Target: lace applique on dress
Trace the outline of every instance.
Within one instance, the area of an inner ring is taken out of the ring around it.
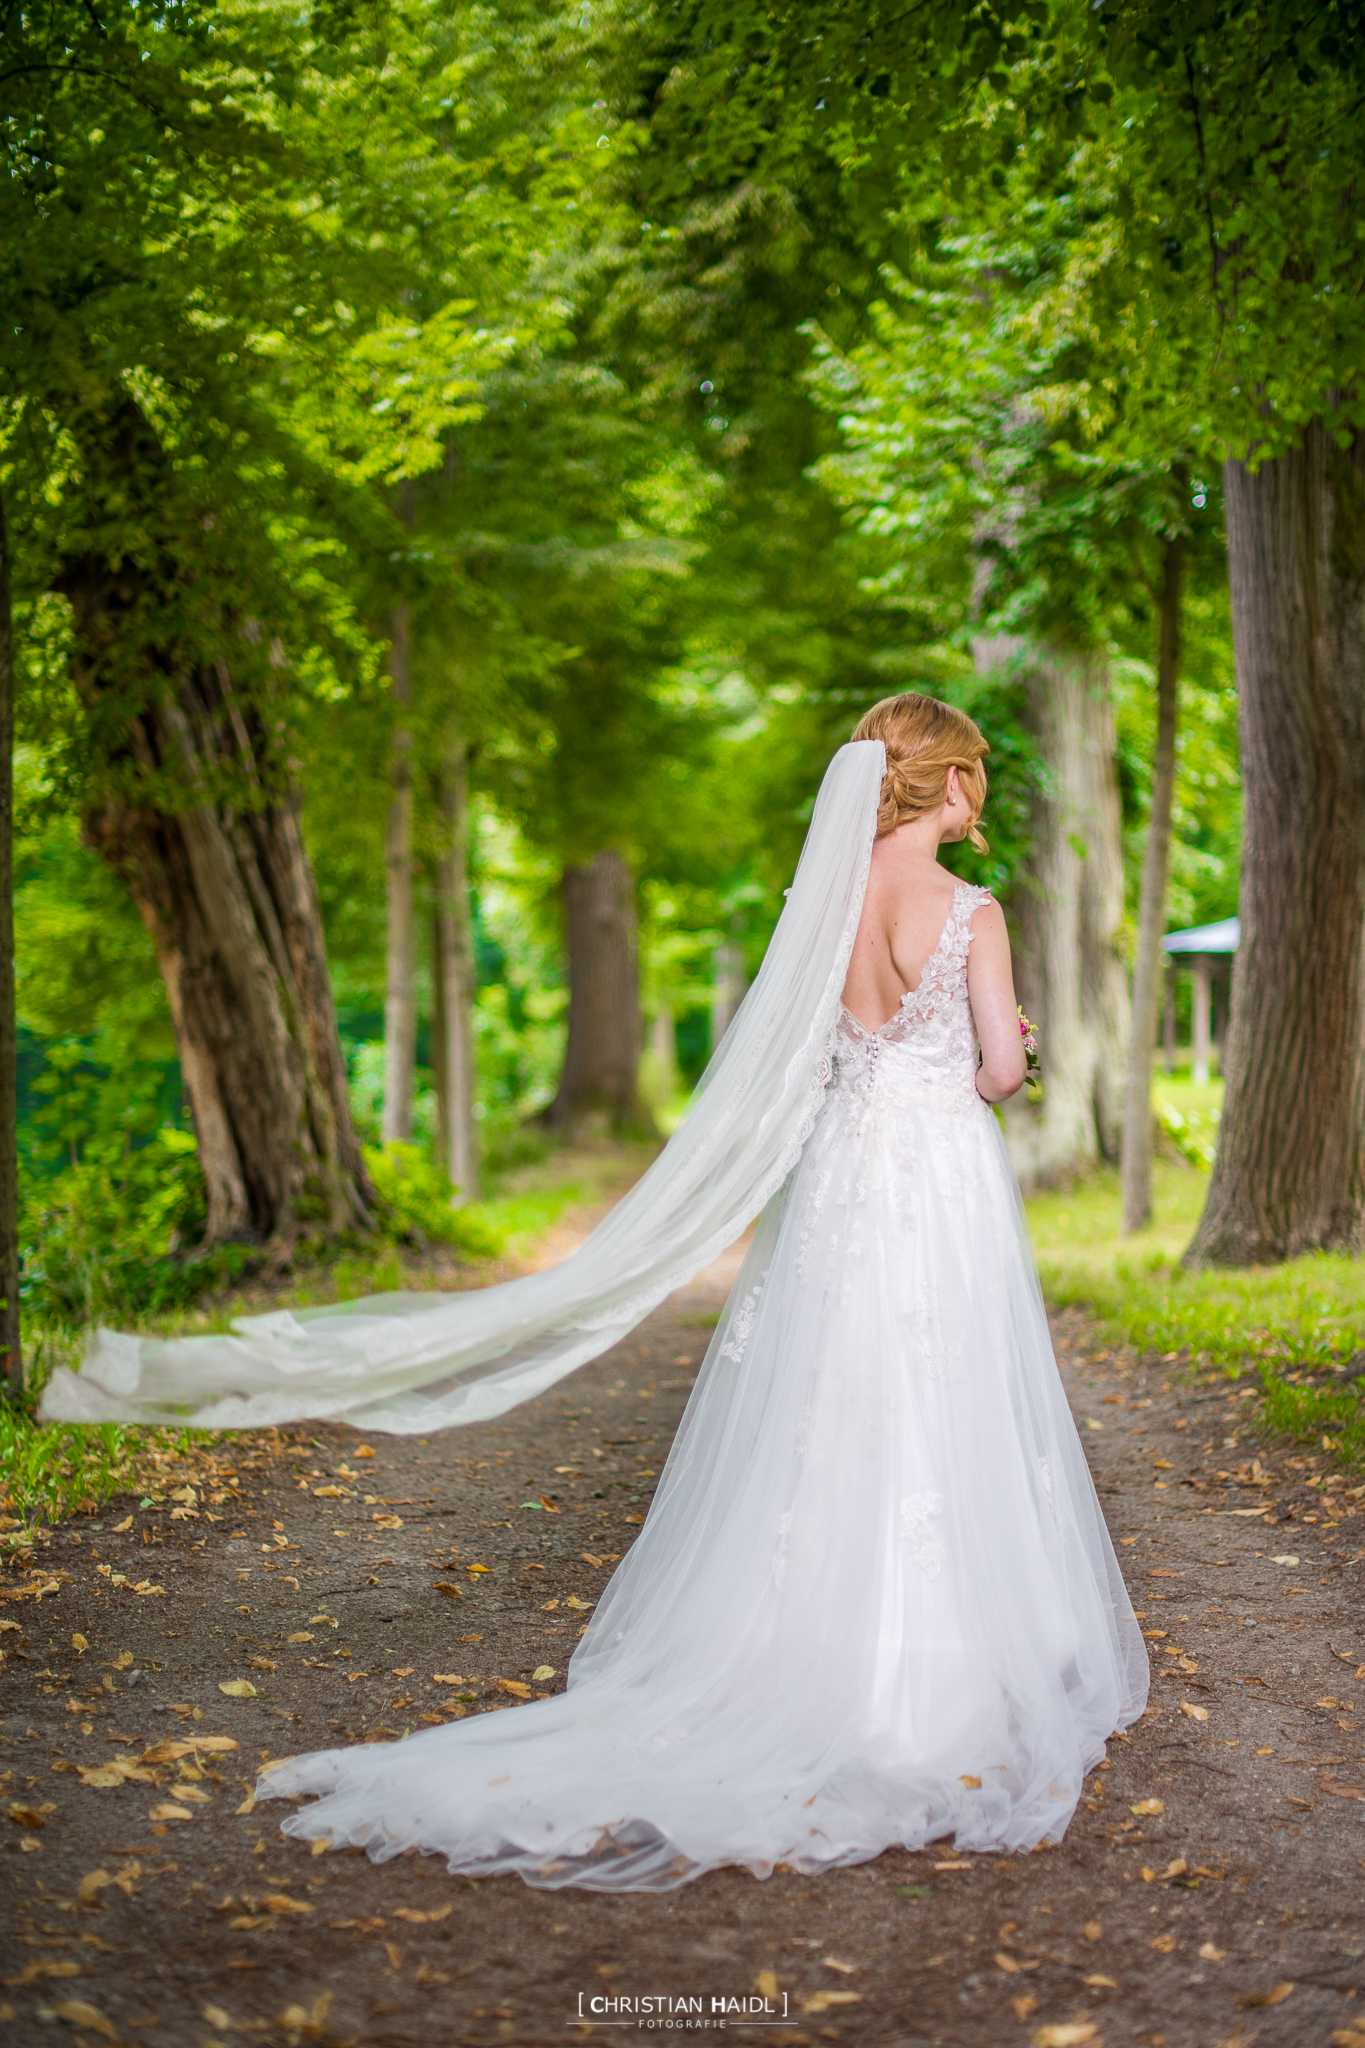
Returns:
[[[728,1333],[728,1340],[722,1347],[720,1355],[738,1364],[742,1362],[745,1349],[754,1324],[758,1300],[763,1290],[762,1280],[745,1295]]]
[[[989,890],[958,882],[941,935],[915,989],[906,992],[896,1013],[874,1032],[842,1006],[838,1026],[837,1082],[856,1135],[866,1130],[872,1118],[883,1110],[883,1097],[912,1076],[919,1084],[940,1081],[939,1096],[943,1108],[982,1107],[973,1083],[979,1048],[967,990],[967,965],[971,941],[970,920],[977,908],[991,899]]]
[[[943,1496],[939,1493],[917,1493],[903,1496],[900,1507],[903,1536],[913,1561],[928,1579],[936,1578],[944,1561],[947,1549],[942,1539],[929,1528],[930,1519],[941,1513]]]

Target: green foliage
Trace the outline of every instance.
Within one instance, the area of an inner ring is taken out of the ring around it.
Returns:
[[[1304,1443],[1320,1440],[1321,1450],[1334,1454],[1335,1462],[1353,1468],[1365,1463],[1365,1373],[1357,1369],[1338,1374],[1334,1385],[1310,1386],[1295,1384],[1294,1375],[1284,1376],[1262,1367],[1263,1405],[1268,1423]]]
[[[365,1159],[378,1197],[380,1228],[390,1237],[452,1244],[471,1256],[496,1256],[502,1243],[477,1214],[455,1205],[457,1193],[447,1174],[414,1144],[395,1144],[365,1148]]]
[[[109,1424],[82,1428],[69,1425],[37,1426],[18,1408],[0,1402],[0,1499],[7,1514],[28,1523],[58,1521],[84,1507],[95,1506],[129,1489],[139,1432]],[[25,1529],[4,1538],[7,1547],[17,1547],[25,1540]]]
[[[1216,1131],[1204,1129],[1204,1121],[1197,1112],[1186,1114],[1171,1103],[1158,1100],[1153,1103],[1153,1113],[1159,1127],[1172,1141],[1190,1163],[1207,1171],[1212,1168],[1216,1150]]]

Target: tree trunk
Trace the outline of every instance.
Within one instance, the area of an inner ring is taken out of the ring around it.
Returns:
[[[17,1031],[15,1007],[13,900],[13,753],[15,688],[9,547],[4,505],[0,495],[0,1350],[3,1354],[0,1373],[7,1396],[16,1401],[22,1396],[24,1382],[19,1320],[19,1229],[17,1153]]]
[[[1101,1157],[1115,1162],[1119,1154],[1128,1000],[1119,942],[1123,912],[1121,825],[1113,718],[1101,663],[1061,651],[1030,650],[1020,642],[1001,638],[976,644],[976,660],[985,668],[1010,660],[1024,665],[1027,721],[1036,745],[1042,789],[1034,811],[1034,844],[1029,869],[1009,904],[1016,933],[1015,964],[1019,1000],[1039,1031],[1044,1097],[1038,1105],[1016,1096],[1005,1108],[1005,1130],[1020,1181],[1026,1189],[1056,1182]]]
[[[438,866],[433,925],[433,1066],[436,1074],[440,1156],[463,1201],[478,1199],[479,1167],[474,1110],[475,1082],[473,1011],[475,992],[474,950],[466,864],[468,747],[460,738],[449,740],[441,770],[439,794],[444,844]]]
[[[165,982],[209,1196],[206,1241],[244,1240],[289,1245],[303,1224],[336,1232],[366,1224],[373,1199],[353,1128],[315,888],[292,797],[270,798],[272,748],[267,729],[251,703],[236,693],[226,659],[185,669],[166,654],[154,698],[121,723],[106,798],[85,812],[84,837],[123,878],[151,935]],[[146,616],[148,596],[138,568],[93,557],[67,563],[60,585],[73,602],[76,632],[73,679],[98,732],[106,716],[106,693],[125,685],[132,659],[155,651],[127,644]],[[192,792],[242,791],[250,801],[240,807],[217,794],[172,810],[175,786]]]
[[[1207,1205],[1185,1259],[1194,1266],[1269,1264],[1317,1249],[1359,1252],[1365,1242],[1365,434],[1341,451],[1327,425],[1312,422],[1301,448],[1252,471],[1237,461],[1225,465],[1229,569],[1239,700],[1244,813],[1240,921],[1225,1062],[1226,1094]]]
[[[1184,541],[1180,535],[1168,541],[1165,549],[1157,685],[1157,734],[1149,822],[1142,869],[1137,955],[1134,967],[1122,1147],[1123,1232],[1138,1231],[1150,1221],[1152,1136],[1151,1079],[1163,979],[1162,955],[1176,758],[1177,684],[1180,660],[1181,595]]]
[[[411,1142],[418,1017],[417,1002],[417,957],[413,867],[413,816],[411,706],[411,607],[401,602],[391,614],[390,677],[396,711],[390,758],[391,799],[387,823],[385,857],[387,904],[385,1035],[386,1056],[382,1136],[384,1143]]]
[[[728,936],[716,947],[713,959],[713,999],[711,1013],[711,1048],[714,1053],[740,1006],[748,988],[743,951],[737,939]]]
[[[589,1113],[604,1113],[613,1129],[652,1129],[652,1120],[639,1095],[638,1079],[641,1039],[637,918],[633,877],[617,851],[604,848],[586,867],[565,869],[562,886],[569,963],[570,1003],[566,1052],[559,1088],[544,1117],[553,1128],[571,1129]]]

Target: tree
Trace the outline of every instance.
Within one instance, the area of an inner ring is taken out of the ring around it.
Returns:
[[[0,1296],[0,1345],[4,1355],[3,1374],[5,1393],[14,1400],[23,1393],[23,1368],[19,1312],[19,1204],[17,1138],[17,1028],[14,973],[13,770],[15,674],[9,545],[3,494],[0,489]]]
[[[1181,604],[1185,549],[1183,534],[1169,536],[1164,550],[1157,677],[1157,726],[1150,808],[1142,868],[1136,957],[1134,965],[1122,1153],[1123,1229],[1129,1233],[1143,1228],[1151,1219],[1152,1108],[1151,1103],[1152,1060],[1162,985],[1161,944],[1165,929],[1170,836],[1176,773],[1177,687],[1181,654]]]
[[[1241,721],[1244,816],[1241,938],[1234,973],[1225,1103],[1209,1200],[1188,1256],[1193,1263],[1261,1264],[1317,1249],[1360,1250],[1365,1242],[1365,436],[1357,429],[1344,449],[1322,420],[1303,430],[1303,447],[1260,466],[1231,462],[1225,476]]]

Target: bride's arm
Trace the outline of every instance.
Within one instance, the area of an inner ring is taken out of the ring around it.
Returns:
[[[1002,1101],[1015,1093],[1026,1079],[1026,1062],[1019,1022],[1017,1000],[1013,983],[1009,942],[1004,916],[997,902],[991,901],[978,907],[970,922],[972,941],[968,957],[968,994],[982,1052],[982,1062],[976,1077],[977,1092],[988,1102]]]

